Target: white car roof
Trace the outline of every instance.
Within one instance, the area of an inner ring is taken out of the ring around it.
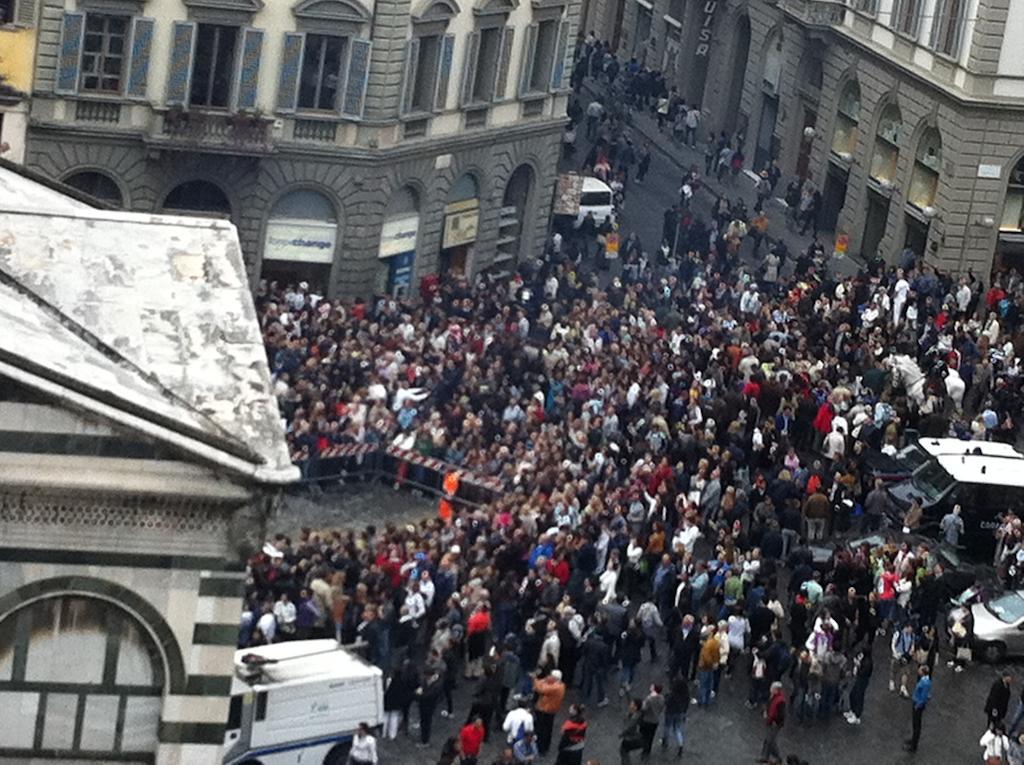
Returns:
[[[611,192],[611,188],[605,183],[596,177],[588,176],[583,178],[583,184],[582,188],[583,192]]]
[[[235,654],[235,671],[240,680],[245,677],[249,668],[242,659],[246,656],[254,654],[276,662],[263,665],[260,686],[272,682],[278,683],[310,678],[345,677],[370,677],[382,674],[380,669],[366,662],[356,655],[341,647],[336,641],[328,639],[293,641],[238,650]]]
[[[953,478],[962,483],[971,483],[1013,487],[1024,487],[1024,455],[1016,453],[1016,457],[967,454],[955,455],[941,455],[936,458],[939,463]]]
[[[1007,457],[1017,459],[1024,459],[1024,455],[1017,451],[1012,445],[1004,443],[957,439],[953,438],[927,438],[918,440],[918,445],[932,456],[976,454],[989,457]]]

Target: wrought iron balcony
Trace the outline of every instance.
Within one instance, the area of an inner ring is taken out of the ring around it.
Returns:
[[[839,0],[782,0],[780,6],[790,15],[810,28],[825,29],[842,25],[847,5]]]
[[[157,130],[151,138],[151,143],[176,148],[198,151],[210,151],[218,153],[265,154],[273,151],[272,131],[273,120],[258,114],[211,112],[188,109],[171,109],[163,113]]]

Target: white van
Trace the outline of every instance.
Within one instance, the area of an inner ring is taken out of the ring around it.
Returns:
[[[989,557],[995,545],[994,530],[998,527],[1000,516],[1007,511],[1021,512],[1024,508],[1024,455],[1010,445],[996,442],[968,441],[949,439],[922,439],[917,443],[927,454],[926,460],[915,469],[908,479],[889,485],[888,492],[898,510],[897,523],[909,507],[913,498],[919,498],[923,509],[922,530],[936,530],[942,518],[956,505],[961,505],[965,530],[960,542],[971,554]]]
[[[606,217],[610,217],[611,222],[615,223],[615,214],[612,189],[605,183],[596,177],[584,177],[580,199],[579,209],[573,228],[580,228],[588,212],[592,212],[595,225],[603,223]]]
[[[383,672],[330,639],[287,642],[240,650],[235,653],[235,667],[228,721],[225,733],[224,765],[344,765],[347,761],[351,740],[360,722],[377,727],[383,720]]]

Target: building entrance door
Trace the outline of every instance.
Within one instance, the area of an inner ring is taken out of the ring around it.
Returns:
[[[774,134],[779,106],[778,97],[765,94],[762,97],[762,109],[757,138],[754,159],[753,169],[757,172],[769,166],[774,155]]]

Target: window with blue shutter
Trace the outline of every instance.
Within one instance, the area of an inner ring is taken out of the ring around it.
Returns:
[[[493,100],[498,101],[505,99],[515,33],[515,27],[508,26],[503,28],[500,50],[493,93]]]
[[[259,29],[247,28],[243,30],[242,44],[237,81],[236,109],[240,111],[250,111],[255,109],[257,105],[257,96],[258,80],[264,31]]]
[[[520,64],[520,73],[519,94],[523,95],[531,90],[531,84],[533,65],[536,52],[539,24],[533,23],[526,28],[525,33],[522,56]]]
[[[405,60],[403,76],[402,93],[400,112],[404,114],[410,113],[413,109],[414,98],[416,83],[420,44],[420,39],[412,38],[405,43]]]
[[[372,44],[369,40],[361,39],[356,39],[351,41],[351,50],[342,108],[342,113],[348,117],[362,118]]]
[[[556,91],[563,89],[563,83],[565,68],[565,63],[569,25],[567,21],[562,21],[559,25],[558,42],[556,46],[551,78],[551,90]]]
[[[481,32],[473,32],[467,37],[467,42],[463,72],[463,80],[460,101],[463,106],[468,105],[474,101],[474,93],[477,76],[477,66],[481,43]]]
[[[142,98],[146,97],[148,73],[155,23],[152,18],[135,18],[132,24],[131,46],[127,84],[125,90],[126,95],[133,98]]]
[[[443,37],[441,52],[439,59],[437,85],[434,103],[434,110],[443,111],[446,105],[449,86],[455,40],[455,35],[448,34]]]
[[[171,52],[166,95],[165,100],[168,105],[182,106],[186,104],[191,84],[192,62],[194,50],[196,33],[196,24],[192,22],[174,22],[172,36]]]
[[[68,12],[63,15],[56,81],[54,91],[63,94],[73,94],[77,90],[83,39],[85,26],[85,14],[80,12]]]
[[[298,87],[305,35],[301,33],[287,32],[285,36],[281,60],[281,68],[277,99],[277,109],[281,112],[295,112],[298,94]]]

